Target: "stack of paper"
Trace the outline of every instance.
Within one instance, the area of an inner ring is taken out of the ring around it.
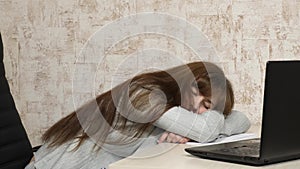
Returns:
[[[224,136],[220,136],[219,138],[212,142],[208,143],[189,142],[188,142],[185,144],[196,146],[204,146],[218,144],[224,143],[233,142],[239,141],[252,139],[257,138],[258,138],[256,134],[252,133],[242,133],[244,134],[239,134],[226,137]]]

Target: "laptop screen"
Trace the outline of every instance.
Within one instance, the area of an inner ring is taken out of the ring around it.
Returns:
[[[272,158],[288,156],[300,153],[300,80],[299,76],[300,70],[300,61],[269,61],[267,64],[265,85],[263,115],[261,149],[261,157]]]

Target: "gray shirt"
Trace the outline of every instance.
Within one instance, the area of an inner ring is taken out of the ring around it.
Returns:
[[[49,148],[46,142],[35,154],[35,161],[27,165],[26,169],[75,169],[95,169],[108,168],[108,165],[119,160],[131,155],[137,151],[148,146],[152,146],[156,144],[158,139],[165,130],[179,135],[184,136],[199,142],[211,142],[221,135],[229,136],[235,134],[242,133],[248,130],[250,126],[250,122],[246,116],[242,113],[237,111],[232,111],[230,115],[225,119],[223,115],[217,111],[211,110],[201,114],[196,114],[180,107],[173,107],[162,115],[154,124],[154,130],[146,131],[141,138],[130,143],[122,144],[108,144],[106,143],[102,145],[100,151],[96,151],[94,148],[95,143],[92,139],[88,139],[82,143],[82,145],[76,150],[74,150],[78,142],[77,138],[58,147],[53,148]],[[108,136],[107,140],[113,140],[122,134],[118,131],[112,131]]]

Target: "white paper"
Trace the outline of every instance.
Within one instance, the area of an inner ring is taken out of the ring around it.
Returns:
[[[191,142],[187,142],[186,144],[196,146],[204,146],[218,144],[224,143],[233,142],[239,141],[252,139],[257,138],[258,138],[256,134],[252,133],[242,133],[244,134],[239,134],[226,137],[220,137],[215,140],[215,141],[208,143]]]

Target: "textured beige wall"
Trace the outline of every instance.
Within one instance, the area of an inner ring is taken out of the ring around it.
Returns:
[[[5,47],[5,64],[7,71],[7,75],[16,104],[33,145],[40,144],[40,137],[43,132],[56,121],[74,110],[72,94],[77,93],[84,100],[94,95],[84,89],[72,92],[72,82],[76,62],[87,72],[97,72],[95,92],[100,93],[110,87],[112,75],[116,81],[130,76],[130,72],[139,71],[155,62],[162,66],[169,65],[172,57],[163,55],[156,59],[144,57],[136,52],[149,48],[155,47],[179,57],[185,61],[197,60],[191,51],[175,40],[167,37],[156,35],[140,35],[122,40],[108,52],[104,62],[99,66],[97,61],[80,60],[80,51],[90,36],[105,25],[125,16],[142,12],[161,12],[184,18],[202,31],[219,57],[219,65],[223,67],[229,78],[233,83],[236,97],[236,109],[244,111],[254,124],[259,124],[261,119],[262,97],[265,64],[266,60],[291,59],[300,59],[300,0],[212,0],[208,1],[200,0],[149,0],[145,1],[139,0],[113,0],[109,1],[99,0],[50,0],[46,1],[40,0],[0,0],[0,29],[3,35]],[[113,73],[127,55],[132,55],[133,60],[125,59],[129,65],[116,74]],[[92,84],[84,84],[86,76],[76,76],[82,78],[83,86]],[[210,53],[206,48],[203,52]]]

